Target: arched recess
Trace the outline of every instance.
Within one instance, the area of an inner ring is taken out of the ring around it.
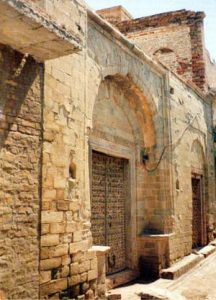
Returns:
[[[207,208],[207,185],[205,167],[206,162],[205,161],[205,155],[203,147],[200,141],[197,139],[193,141],[191,148],[191,175],[192,197],[192,248],[196,248],[205,245],[207,242],[207,222],[206,218]]]
[[[102,81],[94,104],[93,115],[92,128],[89,135],[90,151],[91,205],[93,243],[107,244],[112,247],[108,258],[107,267],[112,273],[112,264],[113,266],[113,272],[117,272],[124,268],[128,268],[134,270],[138,269],[137,248],[137,213],[139,209],[136,204],[141,202],[143,197],[144,173],[143,163],[141,157],[141,150],[147,147],[154,158],[153,151],[156,142],[156,138],[154,122],[154,114],[145,96],[135,84],[130,76],[123,76],[118,74],[113,76],[108,76]],[[120,250],[123,243],[120,236],[117,237],[116,243],[110,244],[114,238],[108,236],[112,229],[114,225],[116,235],[118,232],[118,228],[122,226],[121,233],[125,239],[125,244],[123,248],[125,249],[124,258],[117,256]],[[116,187],[112,189],[117,190],[116,195],[111,195],[109,181]],[[117,221],[113,220],[116,212],[117,211],[124,206],[124,211],[119,213]],[[121,182],[118,181],[121,176],[118,166],[122,164],[123,173],[122,178],[125,179]],[[118,196],[124,194],[124,204],[118,202]],[[116,261],[124,261],[125,264],[119,265],[115,268]],[[116,225],[119,220],[123,220],[122,224]],[[117,180],[118,184],[115,186],[115,180]],[[117,168],[117,174],[113,173]],[[123,186],[123,190],[117,189]],[[112,211],[113,206],[116,211]],[[113,202],[110,208],[110,202]]]
[[[201,143],[201,142],[197,139],[193,141],[191,148],[191,164],[192,172],[202,175],[204,175],[205,165],[205,155],[203,147]]]
[[[122,107],[128,117],[132,127],[135,132],[136,139],[138,138],[137,134],[141,135],[143,139],[143,146],[150,148],[156,145],[156,135],[154,123],[154,117],[156,113],[156,107],[154,102],[152,98],[148,92],[145,94],[141,91],[139,87],[134,83],[133,79],[129,74],[125,76],[118,74],[106,76],[99,87],[98,93],[92,106],[92,116],[93,116],[98,98],[104,90],[104,84],[111,84],[116,87],[116,89],[122,93],[120,94],[125,96],[119,98],[114,95],[114,99],[117,105]],[[136,113],[136,118],[139,125],[135,128],[134,120],[130,119],[132,117],[132,113]]]
[[[179,73],[180,67],[179,60],[176,54],[172,49],[168,48],[161,48],[154,52],[153,56],[159,61],[173,71]]]

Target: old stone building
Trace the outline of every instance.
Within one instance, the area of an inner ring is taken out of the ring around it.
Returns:
[[[94,12],[81,0],[0,0],[0,229],[0,294],[3,299],[72,299],[84,295],[86,299],[105,299],[105,277],[109,278],[114,286],[132,280],[141,274],[145,276],[159,276],[160,271],[191,252],[193,248],[204,246],[214,238],[216,225],[215,172],[213,129],[216,124],[215,109],[216,68],[205,49],[203,21],[204,12],[178,11],[134,20],[124,8],[116,7]]]

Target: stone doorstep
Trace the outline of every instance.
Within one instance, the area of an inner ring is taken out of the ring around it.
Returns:
[[[207,257],[216,251],[216,241],[214,246],[213,244],[208,245],[200,250],[199,249],[198,253],[203,255],[205,258]]]
[[[186,300],[186,298],[174,292],[171,292],[167,290],[151,288],[146,288],[144,292],[139,293],[140,299],[143,300]]]
[[[164,279],[169,279],[173,280],[178,278],[190,270],[200,262],[210,255],[216,251],[216,240],[215,243],[215,247],[212,243],[204,247],[200,250],[185,257],[179,261],[169,268],[161,270],[160,277]]]
[[[107,290],[109,290],[122,285],[130,282],[134,280],[139,276],[138,272],[129,269],[112,275],[107,276],[106,281]]]

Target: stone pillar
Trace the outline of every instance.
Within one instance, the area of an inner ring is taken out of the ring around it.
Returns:
[[[106,299],[106,277],[106,254],[109,252],[110,248],[111,247],[105,246],[93,246],[91,250],[96,252],[98,268],[97,288],[98,292],[98,299],[102,300],[105,299]]]

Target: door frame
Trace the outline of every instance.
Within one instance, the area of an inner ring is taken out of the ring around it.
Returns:
[[[128,171],[129,191],[128,196],[126,199],[125,211],[126,215],[125,217],[126,219],[126,264],[127,268],[132,270],[137,268],[137,249],[136,232],[137,228],[136,221],[136,176],[135,153],[136,153],[135,149],[124,146],[117,144],[111,142],[100,138],[95,137],[91,137],[89,141],[89,165],[90,187],[90,201],[92,201],[92,192],[91,194],[92,186],[92,152],[95,151],[105,154],[109,156],[116,157],[128,160]]]
[[[196,173],[198,172],[192,172],[191,177],[191,182],[192,200],[192,218],[193,216],[193,198],[192,183],[192,179],[196,179],[200,180],[200,204],[201,208],[200,215],[201,220],[200,224],[201,228],[201,235],[200,240],[201,238],[201,245],[199,246],[203,246],[207,244],[207,239],[206,216],[205,197],[205,180],[204,176],[202,172]],[[192,237],[193,235],[193,219],[192,221]],[[193,246],[193,241],[192,243],[192,248]]]

